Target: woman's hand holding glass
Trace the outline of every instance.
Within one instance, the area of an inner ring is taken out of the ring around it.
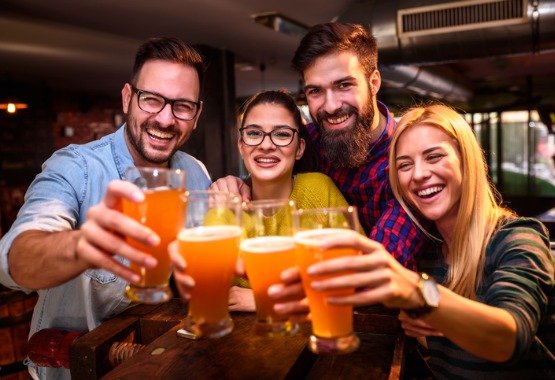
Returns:
[[[296,259],[305,292],[307,296],[312,320],[312,332],[309,343],[309,348],[315,353],[339,354],[352,352],[358,348],[359,340],[353,329],[353,308],[351,304],[341,303],[336,304],[329,302],[329,298],[354,294],[355,288],[352,284],[345,283],[333,289],[319,288],[313,285],[323,281],[337,281],[337,277],[346,273],[340,272],[332,272],[324,274],[314,273],[309,268],[316,263],[326,263],[338,258],[350,259],[359,255],[360,251],[349,247],[341,246],[322,248],[322,242],[334,237],[349,239],[358,235],[359,228],[358,215],[355,206],[344,207],[309,209],[300,210],[293,213],[294,237],[296,248]]]
[[[316,263],[308,267],[307,272],[310,277],[338,275],[330,278],[314,280],[310,282],[313,289],[320,291],[335,291],[347,288],[356,288],[355,292],[350,294],[331,296],[326,299],[330,304],[360,306],[376,304],[383,304],[390,308],[408,309],[420,307],[423,303],[416,288],[419,278],[418,273],[406,269],[389,254],[382,245],[360,234],[351,235],[337,235],[321,241],[318,247],[323,250],[335,248],[349,248],[363,252],[363,255],[336,258]],[[282,283],[271,286],[269,290],[269,295],[279,301],[273,306],[276,312],[286,314],[294,320],[299,322],[311,319],[306,298],[302,298],[304,294],[299,269],[291,268],[281,274]],[[441,332],[432,328],[425,322],[421,320],[412,320],[402,311],[399,318],[405,331],[411,336],[442,336]],[[280,302],[279,300],[296,295],[297,301]]]
[[[315,264],[309,268],[310,275],[320,275],[338,273],[347,271],[351,272],[332,279],[312,282],[313,287],[320,290],[338,289],[348,286],[354,286],[357,290],[354,294],[329,298],[329,303],[340,304],[350,304],[354,306],[361,306],[381,303],[390,308],[410,309],[419,307],[423,304],[416,289],[419,279],[419,274],[405,268],[394,259],[392,255],[388,253],[382,245],[362,235],[355,235],[350,237],[344,236],[335,236],[322,242],[320,249],[329,249],[335,247],[349,247],[365,253],[360,256],[339,258]]]

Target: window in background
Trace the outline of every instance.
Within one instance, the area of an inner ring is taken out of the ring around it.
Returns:
[[[512,195],[543,196],[555,196],[555,169],[553,160],[554,150],[554,136],[549,134],[547,127],[540,121],[537,111],[510,111],[501,113],[503,158],[502,164],[503,172],[503,183],[500,184],[505,193]]]

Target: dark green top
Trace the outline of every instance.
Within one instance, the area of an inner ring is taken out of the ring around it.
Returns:
[[[428,348],[432,370],[436,379],[520,379],[555,379],[555,321],[554,258],[549,246],[548,234],[544,226],[536,219],[512,217],[503,221],[493,236],[486,250],[486,258],[482,283],[477,292],[477,300],[485,304],[505,309],[515,317],[517,328],[516,346],[511,359],[505,363],[495,363],[477,357],[468,353],[445,337],[427,337]],[[444,283],[447,270],[439,248],[424,254],[419,261],[419,270],[432,274],[438,283]]]

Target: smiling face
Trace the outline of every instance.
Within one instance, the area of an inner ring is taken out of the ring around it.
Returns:
[[[300,159],[303,154],[305,146],[305,141],[299,138],[299,133],[294,133],[293,141],[287,146],[281,147],[277,146],[271,141],[270,136],[266,136],[261,144],[257,146],[249,146],[238,139],[238,147],[247,169],[251,175],[253,182],[253,186],[257,183],[271,184],[287,183],[291,183],[293,168],[296,160]],[[292,115],[286,108],[277,104],[263,103],[253,106],[247,114],[243,122],[243,128],[247,127],[250,129],[259,130],[267,133],[284,128],[291,128],[298,131],[298,128]]]
[[[332,162],[342,163],[342,166],[355,167],[363,163],[367,156],[369,147],[374,137],[371,132],[378,125],[380,112],[376,112],[376,95],[381,83],[378,71],[374,70],[368,78],[356,55],[349,52],[341,52],[328,54],[318,58],[304,71],[305,91],[310,112],[319,128],[322,138],[322,148],[327,159]]]
[[[404,131],[399,137],[396,148],[395,157],[395,165],[402,196],[409,204],[417,209],[422,216],[434,222],[440,230],[451,230],[455,224],[458,212],[461,197],[463,180],[461,158],[459,150],[450,136],[437,127],[425,124],[415,124]]]
[[[141,110],[138,106],[137,93],[132,90],[130,85],[126,84],[122,90],[123,111],[127,114],[126,141],[136,166],[167,166],[171,157],[189,138],[192,132],[196,127],[201,108],[194,119],[189,121],[183,121],[174,117],[169,103],[157,114],[151,114]],[[136,88],[159,94],[170,99],[183,99],[198,102],[200,90],[198,74],[192,66],[161,60],[150,60],[145,63],[137,77]]]

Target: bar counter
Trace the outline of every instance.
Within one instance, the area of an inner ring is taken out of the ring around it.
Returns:
[[[402,378],[406,346],[405,337],[397,319],[397,311],[377,306],[356,309],[354,317],[355,330],[361,341],[360,349],[348,355],[316,355],[308,350],[307,344],[310,333],[310,324],[301,325],[299,332],[291,336],[276,338],[261,337],[254,334],[253,327],[256,318],[254,313],[231,313],[235,326],[232,333],[222,338],[192,340],[175,335],[186,315],[187,305],[180,300],[176,299],[161,305],[139,305],[110,320],[73,342],[70,348],[70,362],[72,378],[85,379],[236,379],[347,379],[360,378],[393,380]],[[133,344],[142,349],[120,363],[114,357],[114,348],[119,342],[129,346]]]

